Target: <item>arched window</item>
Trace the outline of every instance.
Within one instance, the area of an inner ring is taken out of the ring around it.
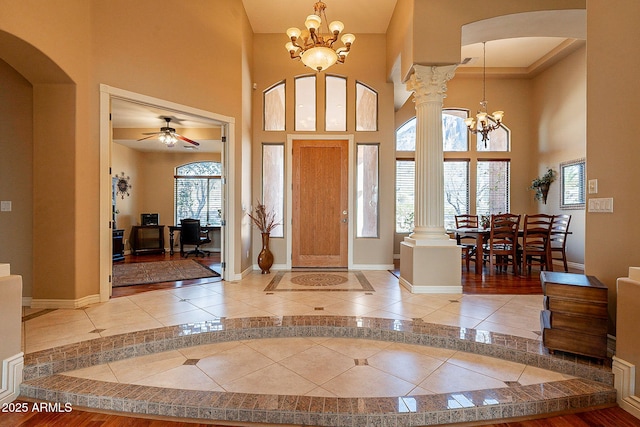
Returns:
[[[504,126],[492,131],[486,147],[480,136],[474,147],[469,147],[469,133],[463,121],[468,117],[468,109],[442,109],[444,165],[444,216],[445,228],[453,228],[455,224],[455,215],[467,213],[482,215],[509,211],[510,161],[507,154],[510,149],[510,130]],[[415,116],[396,130],[396,233],[410,232],[413,228],[416,120]],[[486,158],[488,150],[493,152],[492,158]],[[472,189],[469,184],[476,181],[476,186]]]
[[[284,131],[285,129],[286,106],[285,87],[285,82],[280,82],[267,89],[263,94],[264,109],[263,114],[264,123],[263,124],[265,131]]]
[[[222,167],[220,162],[203,161],[185,164],[177,167],[174,177],[175,181],[174,203],[175,207],[175,217],[176,223],[185,218],[199,219],[202,225],[210,225],[217,226],[221,225],[222,203]]]

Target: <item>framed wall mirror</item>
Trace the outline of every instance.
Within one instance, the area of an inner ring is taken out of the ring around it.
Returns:
[[[564,162],[560,164],[560,209],[584,209],[586,197],[585,178],[586,173],[585,168],[585,158]]]

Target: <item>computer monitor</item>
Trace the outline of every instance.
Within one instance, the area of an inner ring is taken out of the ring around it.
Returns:
[[[142,213],[141,216],[141,225],[145,226],[148,225],[158,225],[159,223],[159,214],[157,213]]]

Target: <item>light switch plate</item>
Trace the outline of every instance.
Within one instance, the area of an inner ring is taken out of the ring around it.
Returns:
[[[591,194],[597,194],[598,190],[598,180],[596,179],[592,179],[588,181],[588,193]]]
[[[613,213],[613,198],[591,198],[588,202],[588,212],[601,213]]]
[[[10,201],[0,201],[0,211],[5,212],[10,212],[12,209],[12,202]]]

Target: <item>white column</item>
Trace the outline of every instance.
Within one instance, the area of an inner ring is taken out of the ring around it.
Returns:
[[[454,75],[457,65],[443,66],[426,66],[414,65],[414,73],[407,84],[407,89],[414,92],[414,99],[416,111],[415,187],[414,232],[401,243],[400,283],[414,293],[458,293],[462,292],[461,281],[461,252],[454,239],[450,238],[444,227],[444,165],[442,123],[442,112],[443,100],[446,95],[447,83]]]
[[[456,65],[440,67],[415,65],[414,72],[407,84],[407,89],[413,91],[416,111],[415,185],[414,229],[410,237],[417,245],[442,244],[450,239],[444,227],[444,181],[442,119],[442,108],[447,88],[446,84],[454,75]]]

